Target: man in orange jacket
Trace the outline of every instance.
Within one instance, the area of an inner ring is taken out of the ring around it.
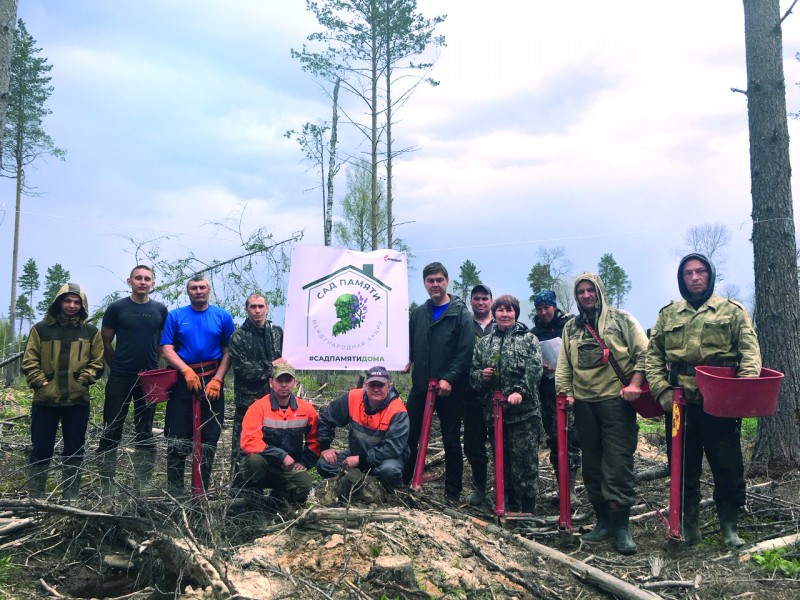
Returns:
[[[261,491],[266,487],[271,489],[271,497],[295,503],[304,503],[311,489],[314,480],[307,470],[316,464],[320,453],[320,448],[317,435],[318,415],[312,404],[296,396],[291,392],[297,384],[294,367],[285,362],[274,366],[270,386],[270,393],[256,400],[248,409],[243,419],[240,447],[245,455],[240,465],[246,488]]]
[[[409,421],[406,409],[391,381],[387,370],[380,365],[367,370],[365,388],[357,388],[331,402],[320,414],[319,440],[322,451],[316,470],[324,478],[334,477],[341,469],[354,472],[357,476],[361,473],[370,473],[378,477],[387,489],[392,490],[402,483],[403,467],[409,453],[408,445]],[[348,449],[338,452],[330,447],[335,435],[335,428],[349,426]]]

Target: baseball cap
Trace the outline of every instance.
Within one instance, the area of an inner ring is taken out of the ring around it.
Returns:
[[[296,379],[295,369],[287,362],[283,362],[273,366],[272,374],[272,378],[277,378],[281,375],[287,374]]]
[[[388,371],[382,366],[375,366],[366,371],[366,379],[365,383],[368,383],[372,381],[380,381],[385,383],[390,381],[390,377]]]
[[[493,296],[490,288],[482,284],[477,284],[472,288],[471,292],[471,296],[475,294],[477,292],[483,292],[489,295],[489,296]]]

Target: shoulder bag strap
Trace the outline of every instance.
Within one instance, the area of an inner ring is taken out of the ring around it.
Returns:
[[[599,336],[595,330],[590,326],[588,322],[583,322],[586,329],[599,345],[603,351],[604,361],[609,363],[617,376],[625,387],[629,385],[629,380],[620,367],[610,350]]]

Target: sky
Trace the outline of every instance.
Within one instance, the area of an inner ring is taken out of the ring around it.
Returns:
[[[410,300],[423,302],[422,266],[440,260],[457,280],[461,263],[471,259],[496,296],[509,292],[524,301],[532,294],[526,279],[540,248],[564,247],[572,275],[596,270],[600,255],[611,252],[633,285],[624,306],[649,328],[661,307],[677,296],[676,268],[683,236],[690,227],[717,222],[727,226],[732,237],[723,269],[726,285],[738,286],[743,302],[752,303],[752,232],[746,97],[730,88],[746,89],[743,5],[729,0],[675,0],[669,4],[635,1],[559,3],[519,0],[490,4],[473,0],[419,0],[418,7],[425,16],[448,15],[437,30],[448,43],[436,53],[436,87],[419,87],[403,109],[395,127],[396,147],[418,147],[395,161],[394,186],[398,236],[411,248]],[[93,307],[114,290],[123,292],[137,244],[157,238],[162,257],[179,259],[191,250],[200,257],[226,259],[239,254],[237,238],[212,223],[240,218],[246,233],[265,226],[279,241],[300,230],[305,244],[322,244],[321,202],[315,174],[285,131],[330,116],[330,103],[320,87],[289,54],[320,28],[302,0],[214,2],[210,0],[141,0],[135,3],[104,0],[20,0],[19,15],[54,69],[46,128],[67,160],[42,159],[28,175],[39,196],[22,199],[20,265],[34,257],[41,271],[59,261],[83,287]],[[0,314],[7,314],[14,215],[13,181],[0,181],[0,295]],[[783,21],[783,40],[788,112],[800,112],[800,11]],[[353,130],[344,129],[342,150],[355,156],[366,151]],[[339,174],[334,213],[338,218],[345,177]],[[797,137],[799,122],[790,119],[790,137]]]

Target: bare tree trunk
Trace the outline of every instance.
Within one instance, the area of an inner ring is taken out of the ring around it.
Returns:
[[[0,0],[0,152],[2,147],[5,120],[9,99],[9,86],[14,34],[17,15],[17,0]],[[14,353],[14,318],[16,310],[16,276],[18,241],[20,196],[18,191],[16,200],[15,233],[12,272],[12,284],[9,317],[10,315],[9,332],[9,355]],[[14,379],[15,367],[13,363],[6,367],[5,380],[6,385],[11,385]]]
[[[800,364],[800,298],[798,293],[795,233],[790,178],[791,174],[782,55],[782,38],[779,0],[744,0],[747,76],[747,90],[750,143],[754,262],[756,302],[754,315],[765,365],[786,373],[775,416],[760,419],[749,472],[776,475],[800,467],[800,380],[797,375]]]
[[[12,259],[11,286],[11,297],[9,309],[9,331],[8,336],[9,356],[16,352],[15,341],[16,301],[17,271],[19,248],[19,238],[20,224],[21,202],[23,179],[24,174],[21,167],[17,167],[17,171],[15,201],[15,214]],[[16,366],[12,363],[6,367],[5,376],[5,384],[8,388],[13,385],[16,371]]]
[[[378,184],[377,177],[378,161],[377,157],[378,149],[378,129],[377,125],[378,115],[378,83],[379,39],[379,26],[377,0],[372,0],[372,14],[370,19],[372,48],[371,55],[372,59],[371,66],[371,172],[371,224],[372,250],[378,250]]]
[[[392,150],[392,108],[391,85],[392,63],[393,58],[391,52],[391,28],[389,24],[389,12],[392,8],[387,0],[386,8],[386,17],[387,23],[385,26],[386,33],[385,42],[385,61],[386,113],[386,147],[387,151],[386,158],[386,181],[387,249],[393,248],[393,205],[392,174],[393,161]]]
[[[333,104],[332,111],[331,130],[329,144],[329,163],[327,181],[327,196],[326,219],[324,233],[326,247],[332,245],[332,219],[334,188],[334,178],[338,171],[336,163],[337,159],[338,127],[338,98],[341,81],[337,76],[333,91]]]

